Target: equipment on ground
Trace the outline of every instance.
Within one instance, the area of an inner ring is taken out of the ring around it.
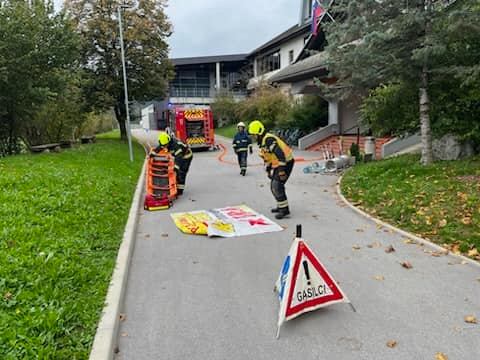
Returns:
[[[156,153],[151,153],[148,159],[146,173],[146,195],[144,203],[144,209],[149,211],[162,210],[170,208],[177,196],[176,178],[174,166],[174,158],[166,149]]]

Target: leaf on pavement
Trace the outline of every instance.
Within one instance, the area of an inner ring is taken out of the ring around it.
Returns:
[[[475,316],[469,315],[470,316],[465,316],[465,318],[464,319],[466,323],[475,324],[477,324],[477,318]]]
[[[393,340],[389,340],[386,345],[388,346],[386,347],[393,348],[397,346],[397,341]]]
[[[362,248],[358,245],[354,245],[353,247],[352,245],[352,250],[359,250]]]
[[[375,280],[380,281],[384,281],[385,279],[385,277],[381,275],[378,275],[374,277]]]
[[[394,247],[391,245],[389,246],[385,249],[386,254],[387,253],[391,253],[396,251]]]
[[[168,233],[164,233],[160,236],[165,237],[169,237]]]
[[[402,267],[407,268],[405,269],[409,269],[413,268],[412,264],[409,261],[405,261],[401,263]]]
[[[125,321],[126,319],[126,314],[124,313],[120,313],[119,316],[119,320],[121,321]]]
[[[145,238],[149,238],[152,236],[150,234],[146,234],[145,237]]]
[[[438,352],[437,354],[436,352],[435,359],[438,360],[448,360],[447,354],[446,356],[444,353]]]
[[[468,251],[468,256],[471,257],[475,257],[479,255],[479,253],[477,249],[475,248]]]
[[[406,244],[416,244],[416,241],[409,238],[405,238],[403,242]]]
[[[359,228],[358,228],[357,227],[356,232],[364,232],[364,230]]]
[[[369,248],[379,248],[383,245],[379,242],[374,242],[368,245],[366,246]]]

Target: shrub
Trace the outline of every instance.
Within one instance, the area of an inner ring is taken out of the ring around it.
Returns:
[[[319,96],[311,95],[307,95],[302,98],[302,100],[292,106],[287,118],[279,124],[280,127],[287,128],[297,128],[305,132],[310,132],[324,126],[328,125],[328,102],[323,99]]]

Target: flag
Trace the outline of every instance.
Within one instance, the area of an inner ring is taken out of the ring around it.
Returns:
[[[318,0],[313,0],[312,3],[312,23],[311,32],[315,37],[318,33],[320,18],[321,20],[323,13],[324,15],[325,10]]]

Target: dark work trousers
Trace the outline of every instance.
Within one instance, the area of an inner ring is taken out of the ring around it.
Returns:
[[[238,162],[241,170],[246,170],[247,168],[247,160],[248,154],[246,149],[243,151],[239,151],[237,152]]]
[[[185,188],[185,184],[188,171],[193,157],[190,157],[192,158],[178,160],[175,165],[176,165],[176,169],[175,167],[176,172],[177,190],[178,194],[182,194]]]
[[[274,169],[271,181],[271,191],[277,202],[277,206],[279,209],[284,208],[288,208],[288,202],[286,193],[285,188],[285,184],[289,177],[293,169],[294,163],[293,159],[289,161],[285,167],[285,171],[287,175],[287,178],[284,182],[280,181],[278,174],[278,168]]]

